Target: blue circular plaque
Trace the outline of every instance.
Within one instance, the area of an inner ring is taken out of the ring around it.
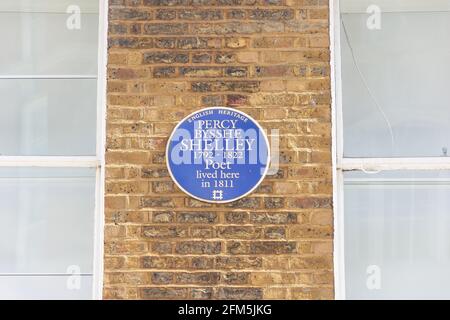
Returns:
[[[263,181],[268,169],[270,156],[268,139],[264,131],[256,121],[245,113],[234,109],[223,107],[213,107],[203,109],[189,115],[176,126],[169,139],[166,151],[167,164],[170,175],[179,188],[192,197],[202,201],[218,203],[232,202],[249,194]]]

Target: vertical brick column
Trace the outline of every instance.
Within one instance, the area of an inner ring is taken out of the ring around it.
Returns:
[[[329,41],[328,0],[110,0],[106,175],[106,205],[104,298],[111,299],[333,299],[332,228],[332,192]],[[222,205],[208,204],[190,198],[180,191],[171,180],[165,165],[165,147],[169,134],[179,120],[194,111],[206,106],[226,106],[242,110],[258,120],[264,129],[280,129],[280,171],[274,176],[268,176],[256,192],[236,202]]]

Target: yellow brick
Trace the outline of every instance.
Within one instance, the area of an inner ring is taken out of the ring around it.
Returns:
[[[237,54],[237,58],[238,62],[243,63],[257,63],[258,61],[258,52],[238,52]]]

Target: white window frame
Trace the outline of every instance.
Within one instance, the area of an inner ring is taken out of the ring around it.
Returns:
[[[345,158],[343,151],[343,132],[342,99],[341,58],[340,35],[340,0],[330,0],[330,44],[331,56],[330,61],[331,65],[332,121],[332,139],[333,191],[334,237],[334,248],[333,252],[334,260],[334,272],[335,298],[339,300],[346,298],[345,279],[345,256],[344,239],[345,235],[344,216],[344,172],[349,171],[375,172],[393,170],[450,170],[450,157],[425,157],[403,158]],[[419,9],[421,1],[429,1],[427,0],[415,0],[414,3]]]
[[[94,226],[93,275],[92,296],[93,299],[102,299],[103,283],[103,260],[104,216],[104,197],[105,163],[106,125],[106,92],[107,80],[106,76],[107,60],[108,1],[109,0],[99,0],[99,5],[98,58],[98,75],[40,75],[36,76],[30,75],[17,76],[13,75],[0,76],[1,79],[97,79],[97,123],[96,146],[96,156],[76,156],[72,157],[60,156],[0,156],[0,167],[24,167],[81,168],[96,168],[96,174],[95,199]]]

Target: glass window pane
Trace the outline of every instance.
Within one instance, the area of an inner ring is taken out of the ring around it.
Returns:
[[[97,97],[96,80],[82,80],[68,79],[42,80],[22,79],[18,80],[4,79],[0,81],[0,95],[2,99],[2,106],[0,110],[0,155],[34,155],[38,156],[55,155],[75,156],[80,155],[96,155],[96,141]]]
[[[47,1],[40,0],[26,1],[9,1],[2,0],[0,6],[0,36],[4,44],[0,53],[0,75],[97,75],[98,32],[98,1]],[[80,8],[79,26],[73,22],[73,14],[78,12]],[[67,9],[72,10],[66,14]]]
[[[81,273],[92,273],[95,200],[95,169],[57,168],[0,168],[0,212],[2,220],[0,227],[0,254],[1,258],[0,269],[0,274],[21,273],[31,273],[35,274],[50,273],[62,273],[73,272],[71,268],[78,266]]]
[[[79,280],[79,285],[74,286],[73,284],[78,282],[69,276],[0,276],[0,299],[5,300],[22,299],[46,300],[50,299],[57,300],[89,299],[92,298],[92,276],[81,276]]]
[[[448,88],[450,81],[450,0],[430,1],[362,1],[343,0],[341,7],[341,42],[344,134],[344,156],[349,157],[386,157],[447,156],[450,148],[450,92]],[[378,5],[382,12],[378,19],[374,13],[365,13],[369,5]]]
[[[43,12],[62,13],[66,13],[68,7],[75,5],[79,7],[82,12],[91,13],[99,13],[99,0],[2,0],[0,3],[0,11],[13,12]]]
[[[450,217],[450,171],[411,172],[394,171],[375,174],[367,174],[360,172],[345,172],[345,193],[344,197],[346,294],[348,299],[450,299],[450,293]]]

